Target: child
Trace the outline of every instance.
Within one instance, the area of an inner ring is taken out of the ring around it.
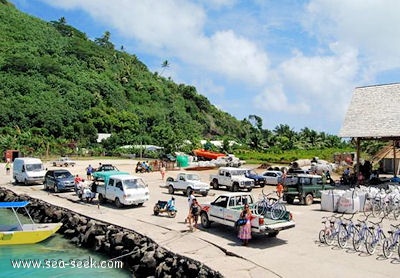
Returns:
[[[280,200],[282,198],[283,188],[283,187],[282,183],[279,182],[276,187],[277,194]]]

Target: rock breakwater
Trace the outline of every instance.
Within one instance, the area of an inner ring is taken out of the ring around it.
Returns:
[[[41,200],[35,199],[25,195],[18,195],[11,191],[0,187],[0,202],[13,201],[21,201],[26,200],[31,202],[27,208],[31,216],[36,222],[47,223],[62,222],[63,225],[58,232],[78,246],[100,252],[112,259],[116,259],[122,261],[125,267],[131,271],[133,277],[223,277],[220,273],[211,269],[200,262],[172,252],[160,246],[152,240],[134,231],[90,218],[67,209],[51,205]]]

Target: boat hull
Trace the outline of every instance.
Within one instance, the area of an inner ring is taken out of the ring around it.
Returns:
[[[13,230],[0,231],[0,245],[9,245],[30,244],[34,244],[42,241],[48,238],[57,232],[62,225],[62,223],[41,223],[37,224],[23,224],[21,228]]]

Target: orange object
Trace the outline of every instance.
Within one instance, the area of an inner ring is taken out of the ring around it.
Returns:
[[[212,152],[214,151],[209,151],[202,149],[196,149],[192,151],[196,156],[201,157],[203,157],[211,160],[213,159],[217,159],[219,157],[225,157],[226,155],[222,153]]]

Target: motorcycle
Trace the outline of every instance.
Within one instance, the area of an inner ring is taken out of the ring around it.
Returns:
[[[158,201],[155,205],[153,211],[156,216],[160,214],[165,212],[167,213],[169,217],[173,218],[176,216],[177,210],[173,204],[171,205],[169,205],[167,201]]]

